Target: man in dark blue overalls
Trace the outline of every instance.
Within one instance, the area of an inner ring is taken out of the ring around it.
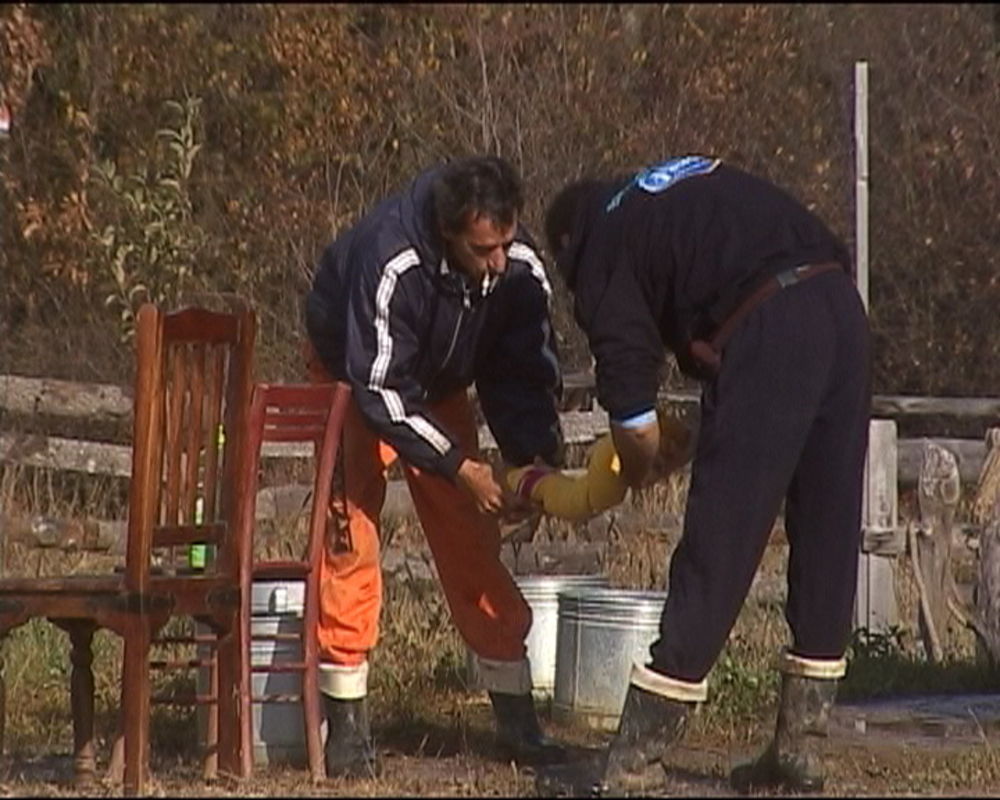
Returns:
[[[668,595],[649,663],[634,665],[618,730],[595,776],[579,771],[540,775],[539,789],[548,792],[649,790],[665,749],[680,736],[691,707],[707,698],[707,675],[721,651],[745,599],[783,500],[789,548],[787,616],[792,642],[781,655],[782,690],[774,740],[759,760],[736,768],[731,777],[736,789],[779,787],[800,791],[821,789],[824,780],[814,743],[825,731],[849,640],[859,547],[863,473],[871,402],[869,329],[845,247],[816,216],[780,188],[713,158],[690,156],[668,160],[618,182],[584,180],[566,186],[547,209],[546,232],[559,267],[575,297],[575,315],[595,356],[597,397],[608,413],[624,477],[632,488],[646,484],[660,442],[655,405],[665,345],[684,372],[702,380],[701,421],[682,536],[670,562]]]

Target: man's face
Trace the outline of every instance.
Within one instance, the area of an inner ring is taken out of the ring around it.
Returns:
[[[517,222],[516,218],[510,226],[502,226],[494,220],[484,215],[470,215],[461,231],[454,233],[444,232],[443,237],[446,244],[447,256],[449,264],[459,269],[479,284],[488,276],[499,276],[505,272],[507,265],[507,251],[513,240]]]

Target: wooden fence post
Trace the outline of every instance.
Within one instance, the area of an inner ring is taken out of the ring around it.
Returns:
[[[854,615],[854,629],[866,629],[870,633],[886,633],[900,622],[895,590],[896,547],[885,547],[885,542],[898,542],[897,427],[895,421],[874,419],[870,421],[868,454],[866,458],[862,510],[863,541],[859,559]]]

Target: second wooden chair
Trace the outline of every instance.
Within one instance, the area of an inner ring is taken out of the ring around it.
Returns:
[[[307,759],[312,778],[317,781],[325,776],[320,727],[322,719],[318,683],[318,653],[316,633],[319,601],[319,570],[327,527],[328,509],[335,466],[350,390],[346,383],[282,385],[259,383],[255,385],[247,429],[246,454],[236,494],[244,505],[238,517],[244,527],[239,538],[253,542],[262,448],[264,443],[313,443],[314,471],[307,540],[301,557],[296,560],[253,560],[251,546],[245,552],[247,560],[240,571],[244,578],[241,607],[241,624],[245,647],[240,702],[241,708],[243,771],[246,775],[252,768],[253,740],[252,703],[300,702],[302,707]],[[304,583],[304,605],[301,633],[251,634],[251,602],[253,582],[300,581]],[[249,654],[252,641],[283,640],[301,638],[301,661],[253,665]],[[255,673],[296,672],[302,674],[302,690],[300,695],[254,694],[251,676]]]

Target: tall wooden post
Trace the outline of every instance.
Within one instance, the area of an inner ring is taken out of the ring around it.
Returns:
[[[885,633],[899,622],[898,606],[895,593],[896,557],[901,547],[898,522],[898,456],[896,423],[892,420],[871,420],[869,431],[869,446],[865,469],[862,515],[863,542],[859,560],[854,618],[854,628],[861,628],[873,633]]]
[[[890,420],[871,420],[869,432],[869,448],[866,456],[862,521],[864,536],[859,561],[854,619],[854,627],[883,633],[898,623],[898,608],[895,596],[895,560],[899,538],[896,534],[898,523],[897,444],[896,423]],[[869,175],[868,150],[868,62],[857,61],[854,70],[854,111],[855,171],[856,281],[865,309],[869,310]]]
[[[855,220],[856,246],[855,263],[858,289],[866,310],[869,306],[869,178],[868,151],[868,64],[864,61],[855,62],[854,79],[855,113],[854,120],[855,164]]]

